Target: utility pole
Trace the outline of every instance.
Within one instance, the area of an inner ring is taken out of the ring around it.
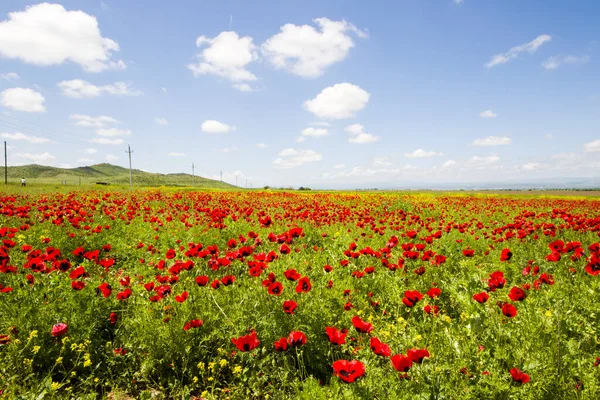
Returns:
[[[194,164],[191,165],[192,169],[192,183],[194,187],[195,184],[195,179],[194,168],[195,168]]]
[[[7,177],[8,170],[7,169],[7,143],[8,142],[4,141],[4,149],[5,167],[5,184],[9,183],[8,182]]]
[[[128,145],[128,151],[125,153],[128,153],[129,159],[130,178],[130,189],[132,186],[132,173],[131,158],[131,154],[134,152],[130,149],[130,145]]]

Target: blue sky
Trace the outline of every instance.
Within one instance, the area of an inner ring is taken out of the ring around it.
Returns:
[[[600,24],[600,3],[596,1],[513,0],[350,1],[178,1],[168,5],[163,1],[86,0],[39,3],[17,0],[3,0],[0,6],[0,134],[9,144],[10,165],[37,163],[71,167],[106,162],[127,166],[126,145],[132,145],[134,167],[154,172],[190,172],[194,162],[197,174],[217,178],[221,170],[228,182],[252,182],[253,186],[367,187],[422,182],[472,182],[596,176],[600,162]]]

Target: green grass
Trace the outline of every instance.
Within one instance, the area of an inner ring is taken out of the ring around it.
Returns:
[[[88,185],[94,185],[98,182],[106,182],[112,185],[129,186],[129,169],[105,163],[69,169],[37,165],[14,166],[8,168],[8,183],[19,185],[22,177],[26,179],[28,185],[65,185],[69,186]],[[191,186],[208,189],[231,189],[236,187],[227,183],[183,173],[170,174],[150,173],[133,168],[132,173],[134,186],[141,187],[178,186],[178,187]]]

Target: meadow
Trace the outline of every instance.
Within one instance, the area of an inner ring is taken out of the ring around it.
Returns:
[[[596,198],[445,193],[306,193],[275,191],[90,190],[58,191],[13,188],[0,197],[0,398],[41,399],[45,398],[322,399],[595,399],[600,398],[600,200]]]

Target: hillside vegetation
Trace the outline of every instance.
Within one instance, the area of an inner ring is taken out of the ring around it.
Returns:
[[[24,176],[28,184],[55,184],[78,185],[94,185],[98,182],[105,182],[111,185],[129,185],[129,169],[106,163],[68,169],[34,164],[30,165],[9,167],[8,172],[9,183],[19,183]],[[227,183],[210,179],[183,173],[169,174],[151,173],[139,170],[133,168],[132,173],[134,186],[146,186],[150,187],[163,186],[192,186],[203,188],[235,188],[235,186]]]

